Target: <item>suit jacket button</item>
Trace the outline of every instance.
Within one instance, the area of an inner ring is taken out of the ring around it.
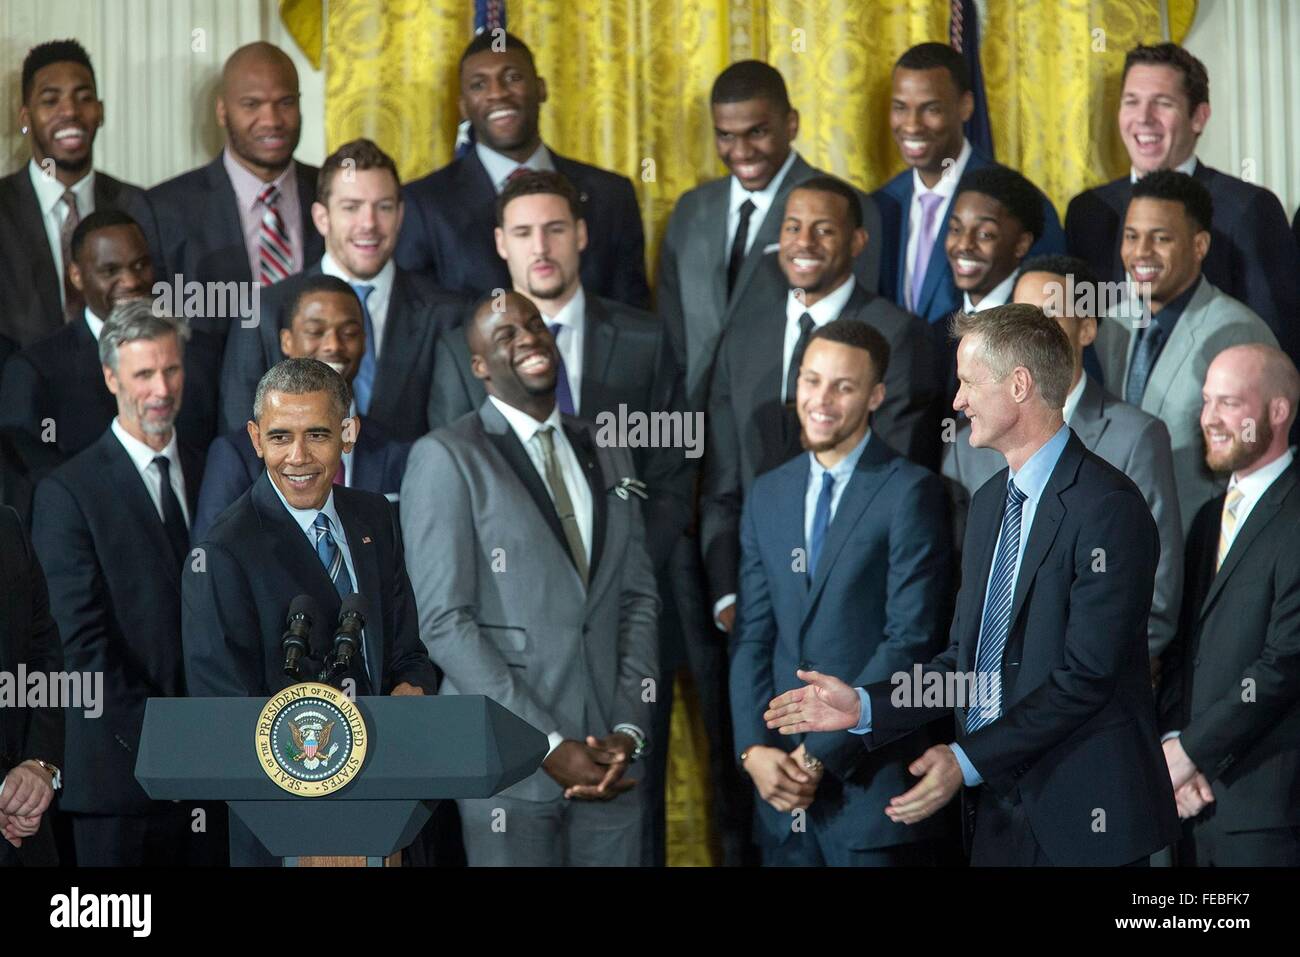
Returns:
[[[809,671],[813,669],[809,662],[804,661],[799,664],[799,669],[805,671]]]

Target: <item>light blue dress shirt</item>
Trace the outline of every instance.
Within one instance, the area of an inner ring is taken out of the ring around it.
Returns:
[[[1026,497],[1022,505],[1021,529],[1012,584],[1013,594],[1021,563],[1038,504],[1071,434],[1068,425],[1062,424],[1061,428],[1027,460],[1019,471],[1010,473],[1010,478]],[[951,748],[961,768],[966,785],[973,787],[983,782],[982,777],[968,759],[960,745],[954,742]],[[871,732],[871,713],[870,700],[864,688],[856,688],[861,705],[859,724],[850,731],[856,734],[866,734]],[[986,581],[985,602],[990,582]]]
[[[834,478],[830,507],[830,520],[833,521],[839,503],[848,484],[871,437],[869,428],[862,440],[837,464],[828,470],[818,462],[814,453],[808,452],[810,466],[809,479],[805,495],[804,520],[805,544],[811,542],[816,506],[821,490],[824,475],[829,471]]]

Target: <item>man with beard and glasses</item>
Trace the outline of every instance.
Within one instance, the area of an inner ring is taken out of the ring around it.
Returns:
[[[143,191],[93,168],[93,145],[104,116],[104,104],[98,97],[95,74],[87,53],[77,41],[69,39],[43,43],[29,50],[22,67],[19,123],[32,151],[28,164],[0,180],[0,333],[23,347],[81,317],[84,300],[69,276],[70,238],[80,221],[99,209],[139,210],[143,204]]]
[[[1300,475],[1287,439],[1300,403],[1300,374],[1291,360],[1278,349],[1260,344],[1227,348],[1211,362],[1204,381],[1200,421],[1210,470],[1232,474],[1226,492],[1207,502],[1194,519],[1188,545],[1181,633],[1167,655],[1161,700],[1165,758],[1190,847],[1181,848],[1185,862],[1203,866],[1300,866],[1300,641],[1300,567],[1294,542],[1300,523]]]
[[[933,473],[904,459],[872,432],[871,417],[884,399],[889,347],[883,336],[868,323],[839,318],[819,328],[810,338],[798,375],[796,403],[805,453],[758,478],[746,500],[741,523],[741,569],[730,673],[731,706],[736,756],[757,791],[754,834],[766,866],[882,866],[933,863],[937,858],[931,841],[943,834],[941,817],[910,827],[884,815],[889,798],[910,786],[907,764],[914,752],[925,748],[924,733],[864,756],[859,739],[846,731],[807,734],[793,740],[765,727],[762,716],[770,699],[799,685],[796,669],[855,675],[855,684],[886,681],[928,660],[941,649],[949,576],[950,539],[942,483]],[[794,828],[791,814],[806,811],[806,827]]]
[[[147,699],[185,694],[181,642],[181,571],[190,554],[190,530],[203,463],[202,453],[179,443],[174,426],[186,383],[182,359],[186,327],[175,318],[155,315],[148,300],[128,299],[113,307],[98,340],[104,380],[117,402],[117,416],[97,441],[54,471],[36,488],[32,538],[48,583],[50,607],[62,641],[66,670],[104,676],[100,713],[74,708],[66,712],[67,736],[61,809],[71,816],[79,866],[171,865],[220,862],[225,846],[223,806],[207,808],[207,831],[191,831],[191,805],[149,800],[134,774]]]
[[[213,162],[150,188],[146,194],[150,215],[144,225],[159,278],[169,282],[181,274],[185,281],[274,284],[296,273],[322,255],[322,242],[311,221],[311,206],[316,193],[317,168],[294,160],[301,127],[298,75],[292,60],[279,47],[260,41],[240,47],[225,61],[215,105],[217,122],[225,132],[226,146]],[[207,317],[195,326],[218,334],[223,342],[228,329],[244,316]]]
[[[469,865],[584,866],[636,866],[642,863],[642,789],[637,762],[652,745],[648,735],[658,697],[656,622],[659,606],[653,569],[645,547],[641,499],[632,493],[635,470],[628,449],[596,442],[595,426],[561,413],[555,393],[560,353],[534,302],[515,291],[484,299],[473,312],[468,338],[474,374],[484,380],[488,396],[480,407],[415,443],[402,487],[401,523],[423,639],[434,662],[445,674],[441,694],[485,694],[548,735],[551,747],[538,771],[492,798],[457,800]]]
[[[540,106],[547,101],[547,85],[538,73],[531,51],[517,36],[485,30],[468,43],[459,63],[459,107],[462,118],[471,122],[476,142],[463,156],[404,188],[407,209],[395,257],[400,268],[423,273],[443,289],[476,297],[497,288],[510,288],[510,276],[494,245],[494,201],[512,178],[528,170],[549,170],[563,174],[579,191],[589,239],[582,256],[581,278],[589,293],[641,308],[648,307],[650,299],[644,264],[644,235],[640,211],[631,181],[624,176],[560,156],[543,143],[539,131]]]

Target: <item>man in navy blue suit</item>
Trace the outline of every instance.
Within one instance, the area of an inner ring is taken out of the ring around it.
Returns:
[[[367,348],[360,300],[347,283],[334,276],[319,273],[303,277],[289,308],[280,314],[285,323],[279,330],[280,350],[286,358],[317,358],[339,373],[351,387]],[[209,449],[194,522],[194,540],[202,538],[218,517],[250,487],[263,471],[263,465],[246,428],[217,437]],[[379,425],[369,418],[346,438],[340,468],[333,479],[336,484],[385,494],[391,501],[396,501],[411,443],[389,440]],[[356,416],[355,404],[349,416]],[[250,406],[245,416],[253,414]]]
[[[947,328],[942,324],[962,303],[944,252],[946,225],[958,183],[966,172],[995,164],[993,158],[975,150],[963,134],[963,124],[973,111],[974,101],[963,56],[943,43],[923,43],[904,52],[893,70],[890,127],[904,162],[910,167],[872,194],[882,216],[884,252],[880,272],[880,294],[938,327],[939,336]],[[1065,241],[1055,209],[1040,190],[1044,227],[1030,250],[1033,254],[1064,253]]]
[[[972,865],[1096,866],[1137,865],[1178,837],[1174,794],[1159,743],[1147,656],[1147,623],[1159,551],[1158,531],[1140,492],[1125,475],[1088,450],[1061,418],[1073,371],[1073,354],[1064,330],[1035,306],[1012,304],[954,320],[961,387],[953,407],[971,421],[970,444],[999,450],[1009,465],[974,494],[962,554],[961,583],[947,648],[910,683],[874,682],[856,688],[817,670],[798,671],[806,685],[774,698],[764,720],[784,734],[853,729],[873,751],[931,721],[956,712],[957,741],[928,748],[908,769],[922,781],[890,801],[884,812],[890,820],[914,826],[942,809],[963,788]]]
[[[1125,276],[1120,254],[1122,228],[1134,181],[1156,170],[1176,170],[1192,176],[1208,189],[1213,200],[1214,218],[1209,249],[1202,268],[1207,279],[1219,290],[1251,307],[1273,330],[1282,348],[1294,359],[1300,358],[1300,283],[1300,254],[1278,198],[1267,189],[1206,166],[1196,156],[1197,143],[1210,118],[1208,74],[1202,61],[1174,43],[1135,47],[1126,57],[1118,116],[1119,131],[1132,162],[1129,174],[1083,192],[1070,201],[1066,217],[1066,236],[1071,254],[1086,260],[1102,281],[1121,281]]]
[[[644,232],[632,183],[624,176],[557,155],[541,141],[538,125],[541,104],[547,101],[547,90],[528,47],[515,36],[504,34],[504,49],[497,50],[496,31],[483,31],[469,43],[459,62],[460,113],[473,127],[476,143],[465,155],[404,188],[406,211],[395,256],[399,268],[427,274],[440,288],[477,297],[497,288],[511,289],[510,274],[495,248],[495,200],[511,177],[525,169],[558,171],[577,187],[582,198],[590,243],[582,255],[581,278],[587,292],[641,308],[648,308],[650,298],[644,263]]]
[[[758,478],[745,504],[741,527],[741,571],[730,675],[731,701],[737,753],[758,794],[754,832],[765,865],[877,866],[934,862],[931,839],[940,835],[941,817],[911,828],[884,816],[889,798],[910,786],[906,764],[918,743],[910,738],[867,755],[848,731],[807,734],[794,744],[763,725],[762,711],[777,691],[797,685],[796,669],[856,675],[859,683],[885,681],[926,661],[942,647],[941,624],[948,598],[950,538],[942,483],[934,474],[902,457],[871,430],[871,416],[884,399],[889,347],[883,335],[867,323],[838,318],[813,333],[804,354],[797,384],[797,411],[806,453]]]

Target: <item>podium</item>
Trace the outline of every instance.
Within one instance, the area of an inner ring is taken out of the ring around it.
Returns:
[[[312,798],[291,792],[272,778],[259,757],[258,726],[271,706],[261,698],[150,698],[147,703],[135,774],[149,798],[156,800],[222,800],[269,852],[291,865],[309,863],[302,858],[364,858],[366,864],[378,865],[410,844],[429,818],[437,799],[488,798],[535,772],[548,751],[546,735],[487,697],[468,695],[359,697],[354,704],[364,723],[364,753],[353,776],[335,791]]]

